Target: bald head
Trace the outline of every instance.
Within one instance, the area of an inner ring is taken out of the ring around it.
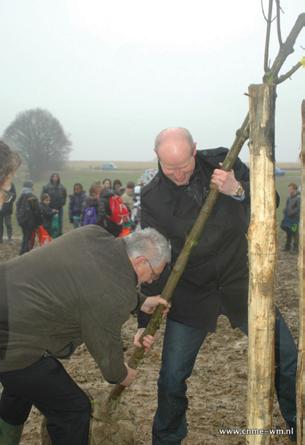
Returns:
[[[163,173],[178,186],[188,184],[190,178],[195,168],[195,162],[196,146],[190,133],[187,129],[179,127],[177,128],[169,128],[164,130],[157,135],[155,142],[155,151],[158,157]]]
[[[178,140],[183,139],[189,146],[192,153],[194,146],[195,145],[191,134],[186,128],[180,127],[174,127],[172,128],[168,128],[163,130],[156,136],[154,149],[158,156],[159,149],[161,144],[162,144],[168,140]]]

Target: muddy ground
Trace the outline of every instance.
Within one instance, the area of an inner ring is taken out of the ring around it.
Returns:
[[[226,318],[220,317],[217,332],[208,337],[198,357],[193,374],[188,383],[189,408],[188,413],[189,434],[183,445],[195,445],[246,444],[245,438],[238,436],[221,436],[217,430],[222,427],[235,427],[240,428],[246,426],[247,357],[247,339],[239,330],[232,330]],[[160,362],[162,339],[162,332],[160,332],[158,341],[151,352],[147,356],[139,371],[138,379],[133,385],[125,391],[124,400],[135,410],[136,420],[136,445],[147,445],[151,443],[151,426],[156,404],[156,385]],[[298,333],[297,268],[297,254],[283,252],[279,249],[276,298],[278,304],[296,340]],[[74,354],[70,360],[63,362],[67,370],[83,389],[109,391],[110,385],[104,382],[97,367],[83,345]],[[40,430],[41,416],[37,410],[33,409],[24,429],[21,445],[40,445]],[[19,243],[15,242],[12,246],[6,243],[0,245],[0,262],[18,255]],[[136,329],[136,319],[132,316],[128,323],[124,326],[123,337],[126,346],[131,346],[133,335]],[[274,406],[274,425],[286,428],[275,401]],[[287,437],[278,436],[271,442],[283,445],[290,443]]]

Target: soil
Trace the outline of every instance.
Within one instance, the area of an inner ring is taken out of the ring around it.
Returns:
[[[232,330],[226,317],[220,317],[216,333],[209,336],[198,356],[194,371],[188,382],[188,395],[189,399],[188,420],[189,435],[182,444],[187,445],[211,445],[230,444],[239,445],[247,443],[244,436],[221,436],[218,429],[224,427],[246,428],[247,361],[247,338],[238,330]],[[135,412],[135,429],[136,445],[147,445],[151,443],[151,426],[156,404],[156,386],[160,362],[162,342],[162,328],[158,340],[141,365],[136,382],[123,393],[124,405],[129,406]],[[276,301],[296,340],[298,335],[298,299],[297,254],[279,250],[276,292]],[[111,386],[104,382],[99,370],[84,346],[80,346],[70,359],[63,362],[68,372],[82,388],[91,392],[101,391],[108,394]],[[37,410],[33,409],[24,429],[21,445],[40,445],[40,428],[42,417]],[[136,330],[136,319],[132,316],[123,329],[124,342],[128,352],[132,346],[132,337]],[[19,242],[11,244],[5,243],[0,246],[0,262],[12,258],[18,254]],[[273,425],[282,428],[286,428],[275,400],[274,407]],[[272,443],[284,445],[290,443],[287,436],[272,437]]]

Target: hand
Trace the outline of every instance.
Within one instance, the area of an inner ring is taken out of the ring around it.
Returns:
[[[218,169],[215,169],[213,173],[211,178],[211,182],[217,186],[218,190],[222,193],[226,195],[233,196],[238,187],[239,183],[236,179],[233,170],[227,171],[222,170]]]
[[[152,347],[155,341],[155,336],[147,335],[143,338],[142,342],[140,342],[140,339],[142,335],[145,330],[145,328],[139,328],[134,337],[134,345],[138,347],[144,347],[146,353],[151,347]]]
[[[125,366],[127,370],[127,375],[123,381],[119,383],[121,384],[120,385],[127,387],[134,381],[137,375],[137,371],[131,368],[125,363]]]
[[[154,296],[150,297],[147,297],[141,307],[141,311],[142,311],[149,315],[153,313],[158,305],[162,304],[165,308],[163,312],[163,316],[167,314],[170,308],[170,304],[164,299],[159,296]]]

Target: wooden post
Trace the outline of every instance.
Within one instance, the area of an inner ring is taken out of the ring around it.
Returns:
[[[249,262],[250,268],[249,291],[249,341],[248,364],[248,398],[247,405],[248,411],[247,428],[265,430],[272,427],[272,410],[274,391],[274,330],[275,322],[274,289],[274,279],[276,259],[276,215],[274,165],[274,126],[276,90],[274,85],[263,84],[249,86],[250,108],[250,134],[249,138],[250,156],[251,215],[250,225],[248,234],[249,240]],[[271,436],[265,433],[259,434],[247,434],[247,443],[253,445],[269,445]]]
[[[304,415],[305,407],[305,331],[305,261],[305,210],[305,100],[302,101],[302,136],[301,159],[302,164],[301,183],[301,216],[299,230],[300,235],[299,244],[299,315],[299,335],[298,358],[297,383],[297,445],[305,445],[305,413]]]

